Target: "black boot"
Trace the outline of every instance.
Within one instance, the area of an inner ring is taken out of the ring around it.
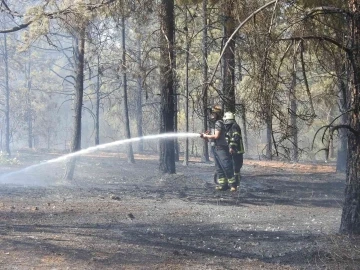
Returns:
[[[235,175],[235,182],[236,186],[238,186],[239,188],[240,184],[240,175]]]
[[[229,187],[226,183],[225,185],[220,185],[216,186],[216,190],[223,191],[225,191],[229,189]]]
[[[223,191],[227,190],[229,189],[228,182],[226,178],[219,178],[217,182],[218,184],[218,186],[216,186],[216,190]]]

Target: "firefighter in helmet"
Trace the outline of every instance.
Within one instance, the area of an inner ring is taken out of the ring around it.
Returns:
[[[236,122],[234,114],[231,112],[225,112],[223,119],[226,132],[225,134],[226,140],[229,146],[229,152],[231,155],[233,164],[235,180],[238,187],[240,184],[240,170],[243,164],[243,159],[244,149],[242,136],[240,127]]]
[[[232,191],[237,191],[237,185],[235,181],[232,161],[228,145],[225,138],[226,132],[224,122],[222,118],[223,116],[222,110],[220,106],[216,105],[217,106],[212,107],[210,113],[210,120],[214,126],[214,130],[211,135],[206,132],[201,134],[201,138],[212,141],[210,142],[212,147],[218,181],[217,180],[218,185],[215,189],[223,191],[229,189]]]

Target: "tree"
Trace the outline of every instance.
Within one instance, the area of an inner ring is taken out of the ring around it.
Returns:
[[[10,145],[10,95],[9,74],[9,59],[7,41],[7,36],[8,35],[4,34],[4,53],[5,73],[5,129],[6,127],[5,134],[5,148],[8,155],[9,156],[11,156]]]
[[[99,145],[100,143],[100,119],[99,121],[100,115],[100,94],[101,82],[100,84],[101,78],[100,58],[99,54],[97,57],[97,69],[96,84],[96,88],[95,92],[96,94],[95,113],[95,145]]]
[[[290,135],[292,138],[292,142],[293,144],[292,149],[292,153],[291,157],[294,162],[297,162],[299,158],[298,143],[298,136],[297,115],[296,117],[297,111],[296,89],[297,79],[297,50],[299,46],[293,46],[294,48],[293,58],[292,65],[292,77],[289,91],[290,109],[289,107],[290,117]]]
[[[30,43],[40,37],[47,34],[49,30],[50,19],[56,19],[64,24],[71,31],[74,38],[75,81],[75,93],[74,110],[75,114],[74,119],[74,127],[72,139],[71,150],[73,152],[81,149],[81,119],[84,85],[84,61],[85,37],[87,21],[86,15],[87,16],[91,17],[91,13],[112,3],[116,0],[104,0],[99,3],[76,3],[75,5],[69,6],[64,1],[63,5],[58,6],[57,3],[50,3],[48,2],[42,5],[35,5],[28,10],[27,16],[20,15],[13,11],[6,5],[6,12],[13,16],[13,18],[26,18],[26,21],[10,28],[1,30],[0,33],[8,33],[18,31],[30,27],[33,31],[28,31],[25,41]],[[67,165],[67,168],[64,177],[70,180],[73,176],[75,165],[75,160],[71,160]],[[77,18],[78,14],[82,14],[81,18]],[[51,11],[46,12],[47,9]]]
[[[136,107],[136,116],[137,136],[142,138],[143,134],[143,114],[142,110],[143,100],[142,96],[143,96],[142,78],[142,74],[141,70],[142,70],[141,48],[141,41],[140,37],[137,41],[137,46],[138,50],[136,56],[138,68],[138,72],[136,75],[137,90]],[[142,139],[141,139],[138,144],[138,150],[140,153],[144,151],[144,144]]]
[[[202,95],[202,122],[203,130],[206,131],[208,130],[208,114],[207,116],[208,110],[208,84],[207,86],[208,78],[208,66],[207,62],[208,54],[208,17],[207,4],[207,0],[203,0],[203,20],[202,43],[202,48],[203,70],[202,74],[203,78]],[[208,142],[205,140],[203,140],[202,155],[202,161],[207,162],[209,161],[209,153]]]
[[[185,50],[185,127],[186,125],[185,131],[189,133],[189,57],[190,43],[188,29],[188,8],[189,7],[185,6],[185,28],[184,26],[185,32],[185,41],[186,45]],[[184,160],[183,164],[187,166],[188,166],[189,158],[189,140],[190,139],[186,138],[185,145],[185,151]]]
[[[159,17],[160,15],[160,45],[159,43],[160,51],[160,87],[161,91],[160,120],[160,133],[174,132],[174,115],[175,111],[174,108],[175,104],[174,99],[174,34],[175,27],[174,14],[174,0],[162,0],[160,4]],[[160,163],[159,167],[161,172],[166,173],[176,173],[175,162],[175,147],[173,139],[165,139],[160,141]]]
[[[328,5],[324,6],[324,2],[320,0],[316,1],[303,0],[300,4],[309,9],[305,17],[305,24],[315,18],[314,22],[320,22],[323,17],[325,27],[316,26],[311,28],[306,28],[307,32],[292,37],[293,40],[316,40],[320,42],[327,42],[339,48],[346,54],[349,68],[349,110],[341,114],[347,114],[347,124],[329,125],[327,130],[332,133],[344,128],[347,132],[348,147],[347,154],[347,161],[346,178],[345,199],[342,214],[340,228],[340,232],[350,234],[360,234],[360,178],[358,173],[360,169],[360,164],[359,160],[360,152],[360,83],[360,3],[360,0],[332,1],[332,5]],[[343,100],[347,95],[342,95],[341,99],[342,107],[345,108]],[[347,92],[343,87],[343,93]],[[341,34],[337,34],[340,30]]]
[[[223,28],[223,44],[227,43],[227,46],[223,48],[222,65],[222,92],[224,104],[224,110],[227,111],[235,112],[235,48],[235,38],[231,36],[235,29],[234,10],[234,6],[235,4],[234,0],[227,0],[225,1],[220,1],[223,8],[222,20]]]
[[[360,234],[360,177],[359,173],[360,169],[360,164],[359,160],[360,156],[360,101],[360,47],[360,0],[349,0],[348,3],[351,14],[349,22],[349,36],[350,48],[347,50],[351,68],[350,95],[351,104],[349,118],[349,124],[342,127],[348,129],[348,152],[345,196],[345,200],[343,208],[340,228],[340,232],[352,234]]]
[[[320,42],[327,42],[338,47],[345,52],[348,60],[349,70],[349,98],[350,106],[347,112],[349,121],[345,124],[327,126],[327,130],[333,133],[338,130],[343,129],[347,130],[348,147],[347,160],[345,198],[341,219],[340,232],[348,234],[360,234],[360,179],[359,175],[360,165],[359,159],[360,155],[360,87],[360,0],[336,1],[332,1],[332,5],[328,6],[324,6],[324,1],[321,0],[317,1],[303,0],[302,3],[304,7],[311,8],[303,15],[305,30],[294,35],[289,39],[302,41],[307,40],[314,40]],[[324,22],[325,27],[320,27],[317,25],[312,24],[310,29],[306,23],[314,19],[315,22],[321,22],[320,17],[325,17]],[[337,37],[333,31],[342,31],[341,37],[347,38],[336,39]],[[346,20],[342,20],[345,15]],[[305,82],[307,81],[305,76]]]
[[[75,96],[73,106],[74,104],[74,113],[73,132],[71,146],[70,152],[74,152],[81,150],[81,123],[83,104],[84,82],[84,71],[85,49],[85,41],[86,25],[80,25],[74,33],[73,31],[73,42],[74,40],[73,49],[74,59],[75,65],[74,69],[75,75]],[[72,158],[67,164],[66,170],[64,175],[64,179],[71,180],[73,179],[76,158]]]
[[[128,102],[127,85],[126,56],[126,46],[125,39],[126,41],[125,32],[126,34],[125,27],[125,18],[123,15],[121,19],[122,33],[122,61],[123,83],[123,109],[125,120],[126,136],[127,140],[131,138],[130,125],[129,117]],[[130,163],[135,163],[133,151],[132,144],[128,144],[127,147],[127,154],[128,162]]]

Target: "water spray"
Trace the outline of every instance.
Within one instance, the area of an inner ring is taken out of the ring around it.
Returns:
[[[137,142],[143,140],[167,139],[174,138],[191,138],[200,137],[200,133],[160,133],[162,134],[144,136],[142,137],[137,137],[128,139],[120,140],[114,142],[102,144],[84,149],[79,151],[70,153],[50,160],[44,161],[38,164],[32,165],[23,169],[13,172],[5,174],[0,176],[0,181],[8,177],[29,171],[35,168],[48,164],[60,162],[65,161],[68,159],[79,156],[95,152],[104,149],[120,145]]]

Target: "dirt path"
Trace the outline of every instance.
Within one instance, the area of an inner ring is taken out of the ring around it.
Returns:
[[[360,240],[337,235],[340,221],[345,175],[334,173],[334,167],[329,165],[288,164],[276,162],[245,161],[240,193],[216,192],[212,180],[213,165],[193,161],[187,168],[178,163],[176,175],[158,175],[157,170],[158,162],[151,156],[137,156],[136,164],[128,164],[123,156],[112,153],[98,153],[79,159],[74,181],[67,183],[60,181],[64,163],[44,166],[1,180],[0,199],[0,269],[261,269],[358,269],[360,254],[357,246]],[[38,153],[22,154],[22,165],[1,168],[2,173],[17,170],[22,167],[55,157]]]

